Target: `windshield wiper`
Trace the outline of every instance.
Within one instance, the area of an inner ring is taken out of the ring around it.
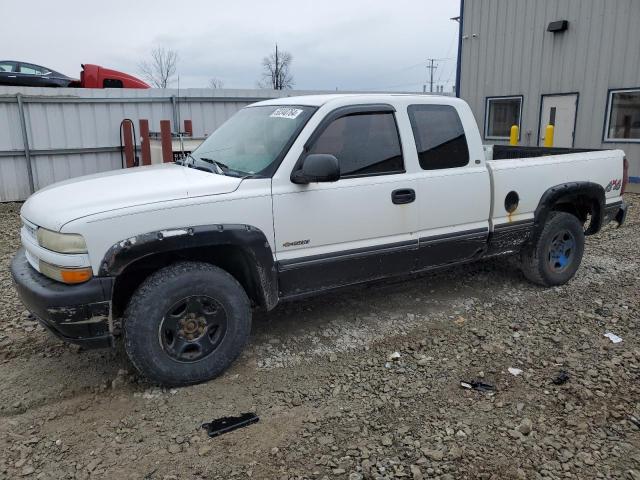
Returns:
[[[218,170],[218,173],[222,175],[226,175],[225,171],[227,172],[229,171],[229,167],[225,164],[216,160],[209,158],[203,157],[198,158],[203,161],[208,162],[216,166]]]
[[[185,159],[176,161],[175,163],[200,170],[218,174],[225,176],[230,176],[243,179],[255,177],[261,177],[258,175],[233,169],[222,162],[206,157],[195,157],[190,153],[186,156],[192,160],[190,162]],[[209,165],[213,165],[215,169],[210,168]],[[205,166],[201,163],[207,164]]]
[[[205,158],[198,158],[194,157],[191,153],[187,153],[186,156],[181,159],[176,161],[175,163],[189,168],[193,168],[198,170],[205,171],[222,175],[226,175],[223,167],[229,168],[220,162],[217,162],[211,159]],[[208,164],[213,164],[216,168],[210,168]],[[201,164],[205,162],[205,165]]]
[[[253,177],[254,174],[231,168],[225,164],[219,161],[210,158],[204,157],[200,157],[200,160],[211,163],[216,166],[223,175],[231,176],[241,178],[243,179]]]

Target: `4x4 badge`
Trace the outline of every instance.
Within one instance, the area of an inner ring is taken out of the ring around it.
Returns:
[[[605,189],[605,192],[609,192],[613,190],[616,191],[616,190],[620,190],[622,185],[622,180],[620,179],[614,179],[609,182]]]

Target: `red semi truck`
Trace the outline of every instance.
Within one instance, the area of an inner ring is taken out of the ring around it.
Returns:
[[[89,64],[82,64],[83,70],[80,75],[80,80],[72,82],[69,86],[84,88],[131,88],[146,89],[151,87],[148,84],[131,75],[97,65]]]

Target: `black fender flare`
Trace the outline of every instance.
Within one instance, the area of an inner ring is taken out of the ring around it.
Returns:
[[[578,182],[569,182],[554,186],[546,190],[542,196],[538,205],[535,211],[535,237],[542,230],[549,214],[554,208],[554,206],[560,203],[575,203],[581,198],[588,198],[593,202],[592,217],[589,227],[585,233],[588,235],[598,232],[603,224],[605,205],[605,193],[604,189],[601,185],[591,182],[582,181]]]
[[[179,253],[192,249],[205,247],[228,246],[238,247],[248,256],[253,279],[258,296],[258,303],[269,310],[275,307],[278,302],[277,272],[271,248],[266,236],[261,230],[250,225],[234,224],[214,224],[165,229],[141,234],[122,240],[111,246],[102,259],[98,275],[116,277],[122,274],[130,265],[147,257],[162,253]]]

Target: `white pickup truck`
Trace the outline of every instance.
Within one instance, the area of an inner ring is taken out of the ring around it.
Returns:
[[[249,339],[252,307],[272,309],[280,302],[359,283],[425,271],[497,255],[517,254],[526,278],[545,286],[565,284],[577,271],[583,254],[585,234],[594,234],[610,220],[622,225],[627,209],[622,197],[627,180],[626,158],[621,150],[589,151],[496,146],[484,148],[473,114],[465,102],[447,96],[389,95],[304,96],[264,101],[244,108],[208,137],[194,153],[179,163],[135,168],[82,177],[53,185],[32,195],[22,207],[22,246],[12,264],[12,274],[23,303],[49,330],[67,341],[94,347],[111,346],[121,332],[132,363],[152,381],[166,385],[192,384],[216,377],[235,360]]]

